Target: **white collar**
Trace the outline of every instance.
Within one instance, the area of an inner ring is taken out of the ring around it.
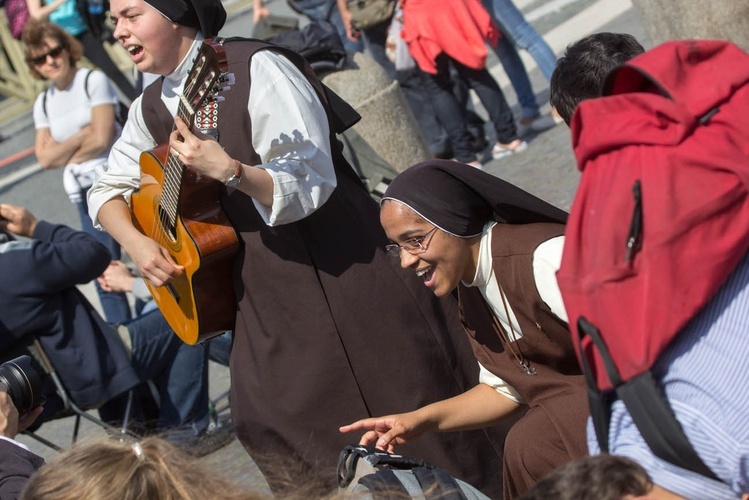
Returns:
[[[489,221],[483,228],[481,237],[476,270],[472,283],[463,282],[464,286],[475,287],[486,287],[489,283],[493,276],[492,258],[491,253],[492,229],[498,223],[495,221]]]
[[[188,74],[192,68],[196,56],[204,40],[204,37],[202,33],[198,31],[192,44],[188,52],[174,71],[165,77],[168,80],[176,84],[180,83]]]

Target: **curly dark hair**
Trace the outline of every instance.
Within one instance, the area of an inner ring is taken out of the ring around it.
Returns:
[[[46,39],[50,39],[55,41],[64,48],[67,53],[71,66],[76,66],[83,56],[83,49],[82,45],[79,41],[56,24],[46,21],[42,21],[30,19],[24,27],[21,38],[24,45],[24,54],[27,65],[31,74],[35,79],[44,80],[44,78],[30,61],[34,58],[32,51],[38,52],[44,50]]]

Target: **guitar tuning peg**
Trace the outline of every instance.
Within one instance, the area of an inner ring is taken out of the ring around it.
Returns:
[[[227,82],[229,86],[231,86],[235,84],[235,77],[234,73],[228,73],[227,76]]]
[[[213,100],[218,103],[219,102],[221,102],[225,101],[225,97],[221,96],[216,96]]]

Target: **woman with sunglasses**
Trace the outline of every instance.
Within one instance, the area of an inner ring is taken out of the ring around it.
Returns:
[[[79,4],[87,6],[89,2],[80,2],[76,0],[25,0],[31,18],[40,21],[49,21],[61,27],[82,44],[85,56],[108,76],[126,97],[130,101],[134,100],[139,94],[135,86],[116,65],[102,43],[102,35],[95,33],[91,18],[96,15],[101,16],[105,13],[97,14],[82,12],[79,8]],[[102,10],[104,6],[100,1],[98,4]]]
[[[435,159],[409,168],[392,181],[381,203],[380,221],[393,244],[387,247],[404,268],[413,270],[438,297],[457,292],[462,322],[479,363],[480,383],[463,394],[406,413],[362,420],[341,428],[342,432],[366,430],[360,442],[391,450],[429,431],[441,432],[481,428],[507,421],[511,415],[523,414],[508,431],[504,449],[504,498],[515,498],[556,467],[586,453],[585,428],[588,411],[585,386],[566,323],[567,319],[555,277],[561,258],[566,213],[500,179],[456,162]]]
[[[49,22],[29,21],[25,27],[22,36],[27,64],[33,78],[51,81],[51,86],[37,97],[33,110],[36,131],[35,154],[44,169],[63,168],[63,186],[70,200],[78,209],[82,230],[92,235],[109,249],[113,259],[120,259],[120,247],[107,233],[95,230],[88,214],[86,195],[94,181],[96,168],[106,165],[109,151],[120,130],[115,120],[115,111],[118,100],[116,92],[103,72],[76,67],[83,54],[81,44],[59,26]],[[96,284],[106,319],[110,323],[121,323],[131,318],[130,309],[126,294],[105,292]]]

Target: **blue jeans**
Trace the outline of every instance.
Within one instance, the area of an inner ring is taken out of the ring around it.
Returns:
[[[106,321],[111,324],[121,324],[131,319],[131,311],[126,293],[105,292],[99,285],[98,281],[94,281],[103,310]],[[121,256],[121,249],[119,244],[107,233],[103,231],[99,231],[95,229],[88,213],[87,194],[89,188],[81,190],[82,201],[75,203],[79,214],[82,231],[91,235],[98,241],[107,247],[113,260],[119,260]]]
[[[230,356],[233,340],[233,335],[232,331],[227,331],[207,341],[204,345],[207,347],[209,359],[215,362],[227,367],[229,366]]]
[[[493,17],[503,35],[514,45],[529,52],[546,78],[550,80],[556,65],[556,56],[549,46],[531,24],[526,21],[522,13],[511,0],[482,0],[483,5]],[[498,50],[497,54],[515,88],[514,78],[518,78],[518,72],[526,73],[515,50],[516,61],[512,61],[512,54],[507,63],[502,59],[503,55],[507,58],[506,47],[503,47],[501,56]]]
[[[363,51],[363,45],[361,40],[355,42],[350,40],[346,35],[345,29],[340,12],[334,0],[330,0],[317,6],[305,6],[302,2],[297,2],[297,7],[309,18],[313,20],[327,20],[335,26],[342,41],[346,51],[351,53]]]
[[[155,310],[141,316],[126,324],[132,343],[132,365],[139,377],[144,381],[153,380],[160,393],[159,412],[159,428],[166,429],[191,427],[196,434],[206,429],[210,421],[209,412],[208,379],[208,362],[207,351],[203,345],[189,345],[182,342],[169,326],[160,311]]]
[[[523,118],[528,118],[535,117],[540,115],[540,109],[530,82],[527,72],[519,55],[515,47],[506,36],[502,36],[494,49],[494,51],[502,65],[515,91],[518,101],[520,105]]]

